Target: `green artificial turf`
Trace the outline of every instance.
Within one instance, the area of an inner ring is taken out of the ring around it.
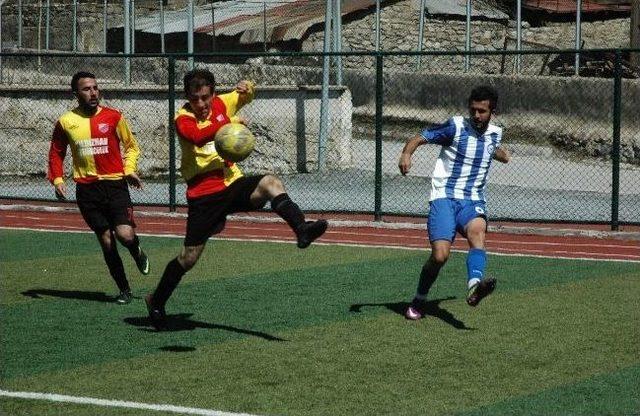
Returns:
[[[211,241],[198,265],[186,275],[167,306],[172,331],[158,334],[149,328],[142,296],[154,288],[165,265],[180,250],[182,239],[144,236],[142,242],[152,261],[152,275],[141,277],[124,249],[120,250],[137,299],[124,307],[111,303],[115,291],[93,235],[0,230],[1,389],[51,393],[262,414],[298,415],[407,414],[626,414],[639,412],[640,312],[636,302],[640,293],[640,267],[633,263],[490,256],[488,272],[499,279],[498,290],[475,309],[465,304],[465,254],[454,252],[431,293],[429,317],[417,322],[406,321],[401,315],[413,293],[426,252],[361,247],[315,246],[299,251],[293,244]],[[0,398],[0,414],[143,415],[149,411],[116,409]]]

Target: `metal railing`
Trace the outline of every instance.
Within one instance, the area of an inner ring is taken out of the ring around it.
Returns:
[[[184,101],[180,93],[182,76],[188,68],[188,58],[214,72],[223,92],[241,79],[253,79],[259,87],[255,101],[242,110],[259,141],[255,153],[241,165],[246,173],[275,171],[305,210],[369,213],[378,221],[388,215],[427,215],[431,172],[440,148],[422,145],[414,156],[414,168],[410,175],[402,178],[397,169],[398,156],[405,140],[453,115],[466,115],[466,97],[476,84],[492,84],[501,94],[494,122],[504,127],[504,143],[515,155],[509,165],[494,164],[489,176],[488,205],[490,218],[502,220],[607,223],[615,230],[622,224],[640,224],[640,120],[636,117],[640,98],[640,80],[625,78],[624,65],[628,56],[640,50],[583,50],[581,56],[605,57],[612,64],[608,78],[538,75],[540,67],[572,58],[577,50],[520,52],[522,75],[491,73],[505,61],[515,62],[515,52],[402,52],[202,54],[117,55],[87,54],[1,54],[0,121],[0,198],[54,200],[52,189],[44,177],[49,138],[56,118],[76,104],[67,86],[73,72],[80,69],[95,71],[104,94],[104,104],[123,110],[144,152],[138,166],[148,185],[143,193],[131,192],[136,204],[166,205],[170,210],[185,203],[184,185],[178,176],[180,154],[172,124],[174,112]],[[327,85],[323,88],[322,56],[339,56],[345,61],[359,60],[361,69],[343,71],[342,86],[336,85],[336,70],[331,68]],[[397,59],[414,61],[419,55],[424,65],[419,71],[395,65]],[[462,72],[457,63],[470,56],[470,72]],[[131,63],[131,80],[122,79],[127,58]],[[326,131],[326,142],[321,145],[322,129]]]

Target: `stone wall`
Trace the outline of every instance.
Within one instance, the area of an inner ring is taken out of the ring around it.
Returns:
[[[414,51],[418,49],[419,15],[415,0],[383,1],[381,12],[381,49],[387,51]],[[464,51],[465,20],[427,17],[425,21],[423,50],[442,51]],[[608,48],[629,47],[630,18],[582,23],[582,36],[585,48]],[[472,23],[472,51],[494,51],[504,49],[506,43],[509,49],[515,49],[515,22],[498,22],[475,19]],[[103,1],[80,1],[78,8],[78,50],[85,52],[102,52]],[[522,34],[525,48],[574,48],[575,23],[550,23],[542,27],[532,27],[524,21]],[[344,20],[342,31],[344,51],[375,51],[375,7],[363,12],[356,13]],[[72,26],[72,15],[69,4],[53,1],[51,11],[51,49],[71,50]],[[40,47],[44,47],[45,8],[37,8],[37,1],[23,0],[23,48],[38,49],[38,27],[40,27]],[[8,45],[15,43],[17,30],[16,21],[17,17],[15,5],[7,4],[2,9],[3,42]],[[322,51],[324,34],[322,23],[312,27],[313,32],[301,43],[304,51]],[[424,59],[422,63],[426,70],[441,69],[460,69],[462,65],[461,57],[444,59]],[[108,27],[121,25],[123,17],[123,2],[108,2]],[[136,1],[136,16],[144,16],[159,10],[159,1]],[[479,59],[475,61],[475,67],[483,67],[483,73],[498,73],[502,63],[493,59]],[[373,67],[372,60],[364,58],[350,58],[345,60],[345,65],[352,68]],[[393,57],[387,64],[399,67],[415,65],[416,57]],[[186,0],[172,0],[167,2],[166,10],[180,9],[186,5]],[[195,4],[208,4],[208,0],[196,0]],[[537,60],[532,66],[539,67]]]
[[[284,174],[317,170],[321,90],[317,88],[268,88],[262,87],[255,101],[243,109],[240,114],[249,121],[249,126],[256,136],[256,148],[252,156],[240,164],[248,172],[272,172]],[[0,126],[0,171],[4,174],[41,174],[46,171],[46,159],[53,125],[61,114],[75,106],[75,101],[67,90],[60,88],[35,89],[15,88],[1,88],[0,93],[0,106],[3,110]],[[169,150],[168,135],[169,112],[166,89],[112,88],[104,90],[103,104],[120,109],[127,117],[144,153],[139,163],[140,170],[146,177],[167,175]],[[351,167],[351,97],[349,91],[343,88],[330,90],[329,111],[331,115],[327,136],[326,159],[328,169],[343,169]],[[175,106],[183,105],[184,100],[176,100]],[[179,145],[177,148],[179,166]]]
[[[380,49],[386,51],[417,51],[419,41],[419,12],[412,0],[402,0],[381,9],[381,32]],[[423,44],[423,51],[464,51],[466,23],[464,19],[431,18],[425,18]],[[528,22],[523,22],[522,29],[523,49],[575,49],[575,23],[550,23],[542,27],[532,27]],[[515,49],[516,29],[516,21],[503,22],[476,20],[471,24],[471,50],[480,52],[505,50],[505,44],[508,49]],[[610,48],[629,47],[630,18],[603,21],[583,22],[581,28],[584,48]],[[361,18],[342,23],[343,51],[375,51],[375,9]],[[499,56],[491,57],[472,57],[472,71],[486,73],[510,73],[513,69],[513,58],[503,64]],[[463,57],[422,57],[421,66],[424,70],[459,71],[463,66]],[[303,43],[303,51],[321,51],[325,33],[321,30],[310,35]],[[386,59],[386,65],[390,67],[416,68],[416,57],[404,56],[393,56]],[[522,66],[525,71],[534,74],[538,73],[544,61],[545,56],[524,56]],[[344,65],[348,68],[374,67],[374,61],[368,57],[351,57],[343,60]]]

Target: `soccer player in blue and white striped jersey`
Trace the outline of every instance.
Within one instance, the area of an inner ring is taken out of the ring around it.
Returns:
[[[425,130],[420,134],[408,140],[404,147],[399,160],[399,168],[402,175],[406,175],[411,169],[411,157],[418,147],[425,144],[441,145],[441,149],[432,176],[428,230],[432,253],[422,269],[416,295],[405,313],[407,319],[415,320],[424,317],[427,294],[449,256],[451,247],[457,232],[466,237],[470,247],[467,258],[467,280],[468,290],[466,301],[471,306],[475,306],[495,289],[496,279],[485,277],[486,256],[485,237],[487,226],[487,217],[485,203],[485,193],[488,172],[493,159],[506,163],[510,160],[510,154],[501,144],[503,129],[489,122],[498,102],[498,94],[492,87],[480,86],[473,89],[468,100],[469,117],[452,117],[441,125]]]

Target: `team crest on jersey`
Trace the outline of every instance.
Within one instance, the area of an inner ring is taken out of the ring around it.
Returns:
[[[492,155],[493,155],[495,149],[495,145],[492,143],[491,143],[487,145],[486,149],[487,155],[491,156]]]
[[[483,208],[479,206],[477,206],[476,205],[475,210],[478,214],[483,215],[485,214],[485,212]]]
[[[216,119],[218,122],[222,122],[225,121],[225,118],[223,114],[219,114],[216,118]]]
[[[109,130],[109,124],[105,123],[99,123],[98,126],[98,130],[102,133],[107,133]]]

